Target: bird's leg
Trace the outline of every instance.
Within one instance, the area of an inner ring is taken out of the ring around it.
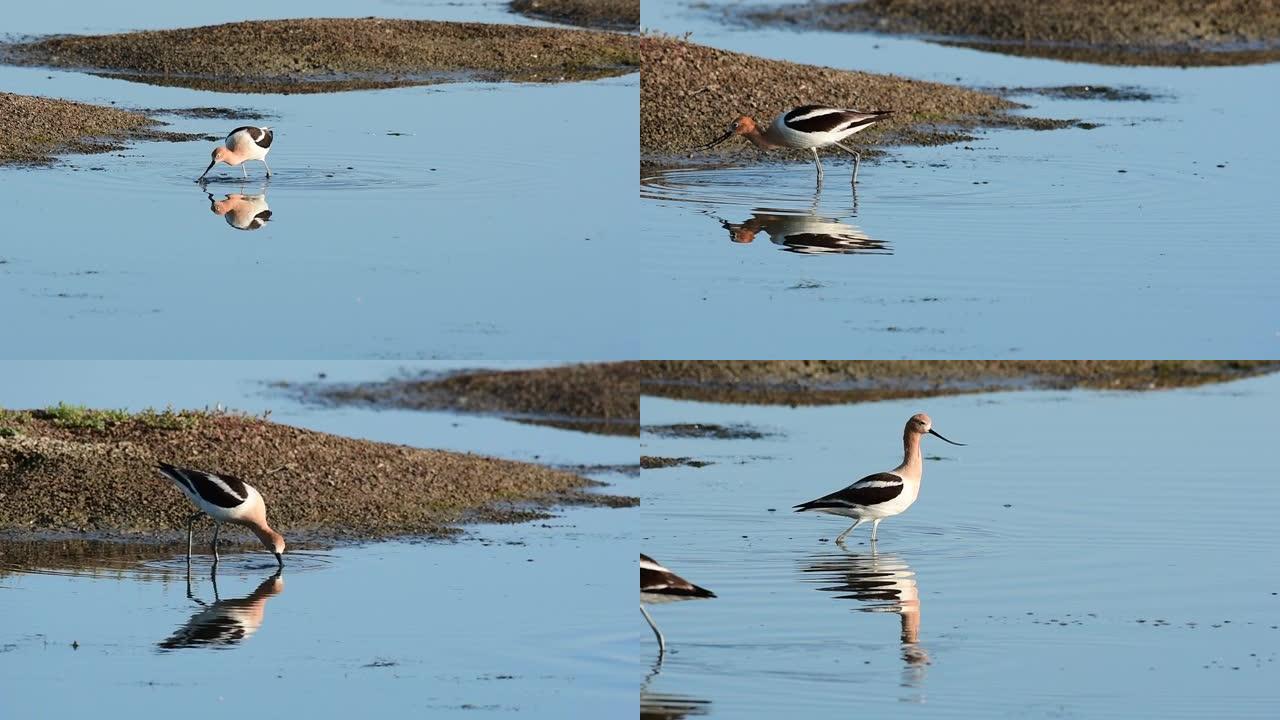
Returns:
[[[843,544],[844,540],[850,533],[864,522],[864,518],[858,518],[855,523],[838,536],[834,543]]]
[[[266,168],[267,178],[271,177],[271,171],[264,157],[261,160]]]
[[[218,549],[218,545],[220,529],[220,523],[215,521],[215,530],[212,541],[212,548],[215,565],[219,558]]]
[[[823,175],[823,170],[822,166],[820,162],[819,156],[816,148],[810,148],[813,154],[814,158],[817,175],[819,182],[821,182]]]
[[[187,560],[188,567],[190,564],[192,554],[193,530],[194,522],[200,517],[201,513],[197,512],[189,516],[188,527],[188,537]]]
[[[879,523],[880,523],[883,518],[878,518],[873,521],[873,529],[871,538],[872,542],[875,542]]]
[[[247,179],[247,171],[246,167],[244,163],[241,163],[242,171],[244,178]]]
[[[855,157],[855,166],[852,177],[851,184],[855,184],[857,179],[858,171],[860,167],[860,153],[845,146],[837,142],[835,145],[840,148],[851,154]]]
[[[662,634],[650,616],[642,605],[641,605],[640,609],[646,620],[653,631],[654,632],[659,644],[659,657],[661,658],[665,651],[665,641]]]

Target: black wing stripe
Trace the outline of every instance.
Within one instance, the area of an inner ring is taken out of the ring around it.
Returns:
[[[263,148],[269,148],[273,139],[273,130],[251,126],[242,126],[235,129],[228,134],[228,139],[233,135],[242,131],[246,132],[254,143]]]
[[[797,511],[820,509],[846,509],[873,506],[896,499],[903,492],[903,481],[899,476],[889,473],[878,473],[864,478],[846,488],[809,502],[794,506]]]
[[[225,508],[233,508],[242,504],[248,497],[247,485],[238,478],[226,475],[214,475],[200,471],[166,464],[162,464],[161,469],[166,475],[185,485],[196,495],[210,504]]]
[[[809,112],[820,110],[820,108],[807,107],[794,110],[786,115],[784,121],[787,126],[797,131],[811,133],[842,132],[872,124],[888,116],[890,112],[868,113],[857,113],[835,109],[808,117],[803,117]]]

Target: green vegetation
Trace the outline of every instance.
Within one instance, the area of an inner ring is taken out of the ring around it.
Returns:
[[[50,406],[41,411],[42,416],[60,427],[76,429],[88,429],[102,431],[121,423],[132,421],[146,428],[168,430],[174,430],[186,427],[196,421],[200,414],[182,411],[175,412],[171,407],[160,412],[150,407],[136,413],[131,413],[126,409],[94,409],[81,405],[76,405],[60,402],[55,406]]]

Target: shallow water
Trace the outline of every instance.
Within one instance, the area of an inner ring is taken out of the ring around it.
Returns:
[[[506,526],[469,526],[459,542],[387,542],[290,552],[278,584],[273,559],[260,553],[223,553],[214,588],[204,534],[192,567],[190,593],[182,551],[114,545],[97,549],[97,559],[31,564],[13,560],[31,555],[0,542],[5,561],[0,570],[0,675],[24,678],[0,694],[0,715],[22,717],[92,712],[109,716],[155,714],[196,692],[205,702],[183,704],[183,714],[212,718],[247,707],[277,707],[288,696],[290,712],[321,716],[364,712],[373,696],[380,711],[447,717],[518,712],[523,716],[557,718],[581,711],[598,718],[634,715],[637,632],[626,613],[634,588],[634,509],[568,508],[546,521]],[[634,464],[635,439],[580,434],[470,415],[303,406],[263,384],[268,380],[313,378],[318,371],[344,381],[383,379],[402,365],[382,362],[164,363],[5,363],[0,364],[0,405],[10,408],[40,406],[64,400],[110,407],[172,404],[176,407],[226,406],[256,413],[271,409],[273,420],[351,436],[560,464]],[[610,474],[593,476],[614,484],[610,492],[634,493],[636,478]],[[440,364],[415,363],[406,370],[442,369]]]
[[[720,22],[714,10],[692,9],[682,1],[645,2],[644,26],[726,49],[796,62],[896,74],[981,88],[1080,85],[1139,86],[1160,96],[1144,103],[1019,96],[1026,114],[1101,123],[1097,129],[983,131],[973,142],[930,148],[890,148],[886,159],[862,163],[856,200],[849,188],[850,165],[840,152],[824,155],[825,183],[817,194],[812,163],[775,163],[707,169],[704,163],[641,174],[641,219],[649,249],[641,270],[647,298],[644,331],[651,357],[1070,357],[1074,358],[1271,356],[1280,337],[1274,319],[1280,296],[1270,269],[1280,262],[1280,247],[1271,241],[1279,215],[1269,180],[1277,155],[1265,139],[1280,107],[1276,98],[1256,91],[1280,81],[1280,65],[1210,69],[1123,68],[1019,58],[884,36],[744,28]],[[798,252],[764,228],[749,244],[727,232],[761,214],[793,218],[792,227],[836,222],[876,241],[876,252]],[[754,108],[725,108],[725,122]],[[678,313],[684,323],[658,321]]]
[[[636,206],[633,190],[638,76],[548,85],[468,83],[316,95],[244,95],[159,87],[65,71],[0,66],[0,83],[7,91],[140,108],[231,107],[270,113],[268,120],[192,119],[161,115],[171,130],[221,136],[245,122],[275,127],[269,182],[260,163],[250,163],[248,181],[240,169],[218,166],[206,191],[192,181],[207,165],[213,142],[139,143],[120,153],[68,157],[51,169],[0,168],[0,211],[8,218],[0,258],[0,302],[7,310],[9,333],[0,356],[80,358],[250,358],[305,357],[590,358],[636,356],[638,346],[608,331],[631,317],[628,303],[639,287],[620,259],[628,254]],[[243,17],[233,5],[176,18],[171,11],[121,19],[90,14],[73,27],[56,23],[66,12],[52,5],[26,6],[4,29],[12,33],[103,31],[143,25],[180,26]],[[385,4],[383,15],[517,22],[489,4]],[[275,16],[322,14],[309,3],[269,7]],[[242,230],[264,208],[273,214],[255,230]],[[220,215],[210,209],[229,198],[240,206]]]
[[[650,610],[669,640],[666,660],[642,678],[642,698],[679,696],[718,717],[825,717],[839,714],[978,717],[1270,717],[1279,698],[1273,680],[1280,655],[1280,588],[1271,569],[1280,534],[1273,520],[1280,508],[1275,453],[1248,448],[1273,430],[1267,419],[1280,396],[1280,375],[1216,386],[1154,393],[1019,392],[814,408],[732,406],[643,398],[644,424],[690,423],[748,424],[778,433],[757,441],[643,437],[642,453],[713,461],[712,466],[645,470],[640,548],[685,577],[718,593],[716,599],[659,606]],[[925,480],[920,498],[904,515],[883,521],[874,551],[866,525],[851,534],[844,550],[831,541],[850,524],[835,516],[791,513],[791,507],[898,463],[902,423],[921,408],[929,412],[938,431],[967,448],[925,438]],[[650,663],[656,660],[656,644],[649,638]]]

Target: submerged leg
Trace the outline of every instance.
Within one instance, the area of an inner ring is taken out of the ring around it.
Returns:
[[[662,634],[650,616],[642,605],[640,608],[643,615],[657,638],[659,645],[660,657],[665,653],[665,641]]]
[[[262,160],[261,160],[266,168],[266,171],[267,177],[270,177],[272,173],[264,157]]]
[[[860,166],[860,153],[839,143],[833,143],[838,147],[853,155],[855,158],[855,166],[852,177],[851,184],[856,182],[857,177]]]
[[[878,518],[873,521],[873,529],[871,539],[874,543],[876,541],[876,537],[879,523],[881,522],[883,518]]]
[[[866,521],[862,518],[858,518],[855,523],[838,536],[835,542],[838,544],[843,544],[844,539],[849,535],[848,534]]]

